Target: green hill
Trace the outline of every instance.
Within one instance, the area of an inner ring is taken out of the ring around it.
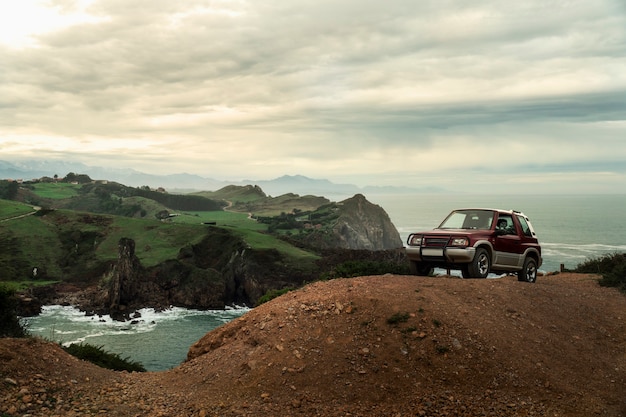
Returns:
[[[137,275],[136,293],[141,295],[134,307],[172,304],[200,308],[220,306],[220,302],[254,302],[269,290],[295,287],[317,279],[344,259],[372,259],[372,253],[340,253],[331,259],[326,251],[333,246],[337,221],[342,204],[331,203],[325,197],[290,194],[270,198],[257,186],[229,186],[217,191],[192,194],[173,194],[144,187],[135,188],[105,181],[92,181],[86,176],[76,176],[82,180],[69,183],[58,181],[26,183],[19,186],[0,181],[0,189],[11,190],[12,200],[0,200],[0,279],[18,288],[58,281],[73,283],[81,287],[98,287],[97,305],[106,309],[105,286],[120,261],[120,243],[131,241],[137,261],[128,260]],[[310,245],[323,240],[325,245]],[[309,239],[312,234],[320,239]]]

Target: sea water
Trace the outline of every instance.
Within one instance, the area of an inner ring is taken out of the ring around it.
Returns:
[[[231,308],[224,310],[213,310],[203,311],[175,307],[158,312],[153,309],[138,310],[141,317],[124,322],[112,320],[110,316],[89,316],[72,306],[44,306],[40,315],[22,319],[31,335],[39,336],[66,346],[75,343],[87,343],[91,345],[100,346],[106,351],[117,354],[122,357],[140,363],[149,371],[157,371],[169,369],[177,366],[185,360],[189,347],[208,332],[244,314],[249,308]]]
[[[451,210],[461,208],[488,208],[511,209],[521,211],[529,217],[542,247],[543,264],[540,270],[546,272],[559,271],[561,264],[570,269],[587,260],[607,254],[626,252],[626,195],[621,194],[611,195],[492,195],[460,194],[456,195],[440,194],[405,194],[401,195],[377,195],[367,196],[368,200],[381,206],[389,215],[392,222],[398,230],[405,246],[409,233],[432,229],[440,224]]]
[[[609,253],[626,252],[626,195],[573,195],[569,196],[529,195],[484,195],[405,194],[401,195],[366,195],[370,202],[380,205],[389,215],[405,243],[409,233],[433,228],[439,225],[446,215],[453,209],[472,207],[514,209],[524,212],[530,219],[542,245],[544,261],[541,270],[548,272],[559,270],[562,263],[569,269],[588,259]],[[244,314],[248,309],[244,308],[204,311],[173,308],[160,312],[149,309],[140,310],[141,317],[135,323],[114,321],[108,316],[88,316],[73,307],[45,306],[41,315],[24,320],[30,333],[65,345],[83,342],[102,347],[108,351],[141,363],[150,371],[169,369],[178,365],[185,360],[189,347],[208,332]]]

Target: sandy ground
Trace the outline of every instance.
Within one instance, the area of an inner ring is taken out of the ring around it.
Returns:
[[[536,284],[518,282],[515,277],[484,280],[467,280],[451,277],[432,278],[392,275],[352,278],[316,283],[284,295],[211,332],[190,348],[188,361],[173,370],[148,373],[121,373],[101,369],[65,354],[57,345],[36,339],[0,339],[0,416],[261,416],[626,416],[626,296],[614,289],[599,287],[596,276],[577,273],[539,277]]]

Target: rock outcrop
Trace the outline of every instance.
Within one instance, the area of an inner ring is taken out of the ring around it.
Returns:
[[[331,224],[314,230],[303,239],[308,246],[321,249],[337,249],[370,250],[374,251],[398,249],[404,245],[396,228],[383,208],[370,202],[360,193],[352,197],[336,204],[335,211],[335,217]]]
[[[118,243],[118,258],[113,264],[105,263],[91,270],[103,270],[99,285],[89,284],[80,288],[50,287],[48,293],[38,292],[38,297],[45,303],[65,303],[75,305],[88,312],[108,314],[117,319],[127,319],[137,310],[146,307],[167,308],[173,305],[188,308],[219,309],[231,304],[254,305],[269,290],[299,287],[314,280],[346,261],[363,260],[371,261],[381,257],[380,261],[401,264],[398,253],[402,245],[399,234],[386,212],[379,206],[371,203],[360,193],[339,203],[333,203],[326,208],[322,228],[312,227],[305,232],[291,238],[292,244],[311,250],[321,257],[315,264],[303,267],[286,258],[287,254],[272,248],[260,249],[251,247],[237,234],[226,228],[208,227],[205,237],[199,242],[180,249],[177,257],[151,267],[143,267],[135,252],[135,240],[123,237]]]
[[[134,240],[127,238],[120,238],[118,245],[118,259],[108,277],[107,305],[106,306],[112,317],[118,317],[123,316],[129,305],[133,304],[138,298],[139,294],[139,284],[143,275],[141,265],[135,253],[135,244]]]

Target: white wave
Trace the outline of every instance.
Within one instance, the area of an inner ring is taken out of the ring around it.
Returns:
[[[108,315],[88,315],[76,308],[71,306],[49,305],[43,307],[40,316],[24,319],[27,327],[31,333],[41,335],[57,341],[61,341],[65,344],[80,343],[89,338],[105,336],[112,336],[147,333],[155,330],[159,324],[182,322],[191,317],[205,316],[217,323],[226,323],[250,310],[250,308],[235,306],[222,310],[204,310],[188,309],[180,307],[173,307],[163,310],[156,310],[152,308],[145,308],[138,311],[136,316],[126,321],[115,321]]]

